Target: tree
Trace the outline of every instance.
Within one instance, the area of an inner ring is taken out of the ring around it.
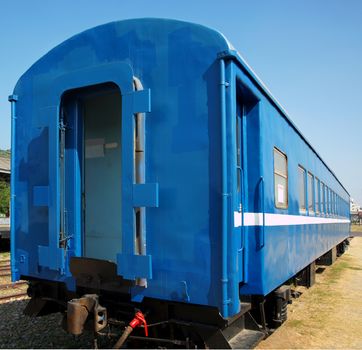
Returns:
[[[10,185],[5,181],[0,179],[0,213],[4,214],[7,216],[9,216],[10,193]]]
[[[0,149],[0,155],[1,157],[10,158],[11,154],[11,153],[10,149],[4,150]]]

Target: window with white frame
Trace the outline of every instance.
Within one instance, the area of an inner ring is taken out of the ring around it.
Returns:
[[[282,208],[284,209],[288,207],[288,179],[287,160],[287,156],[282,152],[276,148],[274,148],[274,188],[275,206],[278,208]]]
[[[308,212],[311,214],[315,213],[314,212],[314,183],[313,179],[314,177],[309,171],[308,174],[307,184],[308,194]]]
[[[315,192],[314,190],[315,196],[315,210],[316,214],[319,214],[320,210],[320,188],[319,190],[320,182],[319,180],[316,176],[315,179]]]
[[[303,167],[299,166],[298,167],[298,177],[299,197],[299,209],[302,211],[306,211],[306,171]]]

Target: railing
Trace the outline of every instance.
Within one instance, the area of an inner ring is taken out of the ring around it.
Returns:
[[[262,177],[260,177],[261,195],[261,199],[262,219],[261,235],[260,244],[260,248],[263,248],[265,244],[265,202],[264,183],[264,178]]]

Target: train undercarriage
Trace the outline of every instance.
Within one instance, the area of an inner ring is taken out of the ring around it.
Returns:
[[[298,285],[310,287],[315,283],[316,265],[331,265],[337,257],[343,254],[348,247],[349,241],[345,240],[302,270],[289,281],[266,296],[242,296],[239,314],[227,319],[223,318],[216,307],[211,307],[146,298],[139,303],[132,302],[128,291],[132,283],[116,275],[116,265],[110,262],[93,259],[73,258],[71,262],[71,270],[77,281],[77,292],[69,292],[64,283],[33,279],[29,279],[28,295],[32,298],[24,311],[25,315],[40,316],[55,312],[64,313],[63,328],[68,332],[77,336],[85,332],[94,333],[94,347],[135,348],[253,348],[263,339],[267,337],[287,319],[287,305],[300,295],[292,288]]]

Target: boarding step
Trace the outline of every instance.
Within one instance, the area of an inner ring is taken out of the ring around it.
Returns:
[[[241,303],[240,304],[240,312],[231,318],[228,319],[227,327],[222,331],[225,338],[227,339],[231,339],[243,329],[246,328],[245,325],[245,315],[251,308],[251,304],[249,303],[243,302]]]
[[[240,311],[234,316],[227,318],[223,328],[204,326],[201,325],[198,330],[199,334],[204,341],[206,348],[215,349],[251,348],[256,346],[265,336],[266,332],[263,332],[250,313],[251,309],[251,302],[242,302],[240,305]]]
[[[232,318],[228,319],[228,325],[222,332],[223,335],[228,343],[228,347],[232,349],[235,348],[239,348],[246,349],[253,348],[265,337],[265,333],[263,333],[249,312],[251,309],[251,303],[246,302],[242,302],[240,305],[240,312]]]
[[[265,335],[264,333],[260,331],[247,329],[244,329],[228,341],[231,348],[232,349],[253,349],[260,341],[264,339]]]

